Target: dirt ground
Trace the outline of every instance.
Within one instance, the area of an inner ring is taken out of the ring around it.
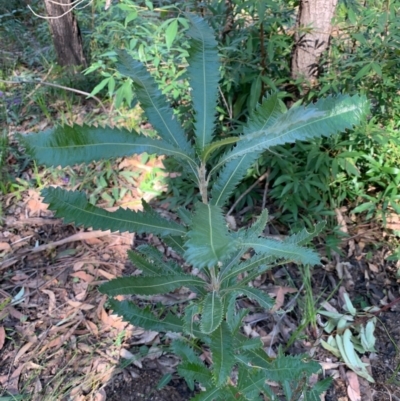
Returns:
[[[137,401],[187,401],[194,395],[176,374],[177,358],[168,353],[168,335],[144,330],[121,321],[107,306],[107,298],[97,291],[98,285],[115,277],[138,273],[126,258],[126,250],[148,241],[171,258],[170,250],[156,238],[89,230],[65,224],[52,213],[42,201],[37,190],[31,189],[1,197],[2,211],[0,238],[0,394],[27,395],[25,399],[35,401]],[[307,353],[323,365],[324,374],[334,377],[334,383],[325,396],[325,401],[400,401],[400,314],[398,264],[385,261],[389,251],[383,240],[386,234],[378,223],[360,224],[347,217],[344,210],[342,216],[351,237],[342,243],[343,255],[327,258],[323,242],[316,245],[324,264],[313,269],[312,288],[316,302],[322,294],[332,307],[340,308],[343,291],[347,291],[357,309],[364,305],[380,307],[376,332],[376,352],[365,355],[376,383],[370,383],[359,377],[354,378],[345,365],[320,346],[320,338],[327,338],[320,327],[317,333],[306,329],[304,335],[299,335],[288,350],[290,354]],[[253,285],[268,292],[276,301],[276,309],[272,312],[261,311],[253,302],[242,300],[242,306],[251,309],[243,331],[250,336],[260,336],[272,356],[279,345],[285,346],[301,323],[302,301],[305,289],[297,265],[288,265],[257,278]],[[188,292],[178,292],[149,300],[167,305],[187,299]],[[142,169],[144,175],[151,166],[142,166],[137,159],[122,161],[123,168]],[[158,391],[158,383],[168,373],[173,379]],[[139,193],[134,193],[130,202],[136,204]],[[63,180],[58,185],[67,186]],[[34,174],[30,169],[25,174]]]

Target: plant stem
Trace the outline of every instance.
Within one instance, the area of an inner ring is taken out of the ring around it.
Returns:
[[[206,167],[205,162],[202,162],[199,168],[199,188],[202,199],[203,204],[208,204],[208,195],[207,190],[208,184],[208,180],[206,177]]]

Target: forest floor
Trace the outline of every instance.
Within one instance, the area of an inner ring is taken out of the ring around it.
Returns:
[[[37,188],[28,188],[1,196],[2,208],[0,242],[0,400],[64,401],[137,401],[187,401],[194,394],[176,374],[177,358],[168,353],[169,336],[135,327],[122,321],[107,308],[107,297],[97,292],[98,285],[107,280],[123,275],[133,275],[138,273],[127,259],[126,251],[145,242],[153,244],[168,257],[175,257],[166,246],[155,237],[87,230],[67,224],[56,218],[42,201]],[[327,337],[320,327],[315,331],[301,325],[304,308],[305,290],[297,265],[286,265],[260,277],[251,284],[268,292],[277,301],[273,311],[261,311],[256,304],[243,300],[241,306],[251,309],[243,330],[248,336],[260,336],[270,356],[274,356],[279,345],[285,346],[292,341],[286,352],[291,354],[306,353],[321,364],[324,374],[334,377],[334,383],[323,398],[328,401],[395,401],[400,400],[400,303],[395,301],[400,295],[400,285],[397,273],[400,265],[385,260],[390,250],[386,245],[387,233],[378,223],[362,224],[349,218],[344,210],[337,211],[338,219],[350,236],[342,242],[343,256],[326,257],[324,243],[315,243],[323,261],[322,265],[314,267],[311,279],[315,305],[319,308],[323,300],[333,308],[341,310],[344,292],[348,292],[353,303],[358,306],[377,306],[376,352],[363,356],[376,383],[371,383],[355,375],[338,359],[321,346],[320,340]],[[162,160],[134,157],[118,160],[116,169],[137,173],[137,185],[108,211],[121,204],[138,207],[142,196],[149,202],[154,195],[138,190],[141,179],[145,180],[150,170],[162,167]],[[154,305],[167,307],[187,300],[191,295],[188,290],[183,289],[172,294],[152,298]],[[22,176],[27,180],[36,180],[40,174],[29,164],[23,168]],[[49,185],[68,187],[68,177],[61,174],[48,180]],[[168,374],[172,375],[171,381],[158,390],[159,381]],[[6,161],[11,165],[19,162],[11,155]],[[23,127],[14,127],[15,132],[28,131]],[[161,205],[154,204],[162,214],[166,212]],[[211,358],[205,348],[203,358]],[[368,314],[360,323],[373,316]],[[158,190],[162,189],[161,177]]]

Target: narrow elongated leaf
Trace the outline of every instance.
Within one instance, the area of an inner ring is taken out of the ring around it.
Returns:
[[[219,70],[220,66],[216,39],[214,33],[205,20],[195,16],[190,16],[191,26],[187,33],[190,38],[189,45],[190,43],[187,72],[190,84],[193,90],[193,94],[192,101],[195,114],[195,128],[196,142],[201,151],[211,141],[214,130],[214,126],[218,93],[218,86],[220,78],[220,74]]]
[[[223,217],[221,208],[216,206],[199,203],[196,206],[196,211],[193,218],[191,230],[188,233],[189,240],[185,244],[187,249],[185,255],[187,262],[198,268],[211,267],[224,260],[228,257],[235,246],[235,242],[230,235],[225,221]]]
[[[170,260],[166,261],[164,259],[164,254],[159,251],[158,249],[153,246],[147,245],[139,245],[136,249],[150,261],[152,261],[155,265],[159,266],[164,274],[168,273],[171,274],[184,273],[182,269],[174,260]]]
[[[41,193],[44,197],[44,202],[49,204],[49,208],[56,211],[55,216],[63,218],[66,223],[73,223],[95,229],[117,231],[121,232],[152,233],[158,235],[183,235],[187,232],[184,228],[175,222],[166,220],[153,211],[137,212],[120,208],[115,212],[108,212],[102,209],[92,205],[88,202],[84,193],[76,191],[67,191],[60,188],[54,188],[50,187],[43,190]]]
[[[274,304],[274,302],[271,297],[263,291],[256,288],[250,287],[246,285],[242,285],[238,284],[239,285],[233,286],[223,290],[227,292],[232,292],[238,294],[238,295],[243,294],[249,298],[258,302],[260,306],[266,309],[271,309]]]
[[[213,377],[216,387],[219,387],[225,384],[230,376],[231,371],[235,361],[233,343],[233,339],[226,322],[222,322],[220,326],[211,334],[211,338],[210,349],[212,353],[213,363]]]
[[[253,248],[257,254],[262,255],[269,256],[273,256],[277,259],[279,258],[283,258],[299,262],[305,264],[315,265],[320,263],[320,259],[318,255],[313,251],[311,249],[300,247],[294,244],[290,244],[290,246],[286,243],[264,238],[259,238],[250,241],[244,242],[243,241],[241,245],[248,248]]]
[[[246,239],[247,240],[251,240],[252,238],[256,238],[260,237],[264,230],[268,221],[268,210],[264,209],[257,219],[250,227],[245,230],[243,234]],[[242,233],[238,234],[242,236]]]
[[[232,279],[237,277],[240,274],[247,272],[255,272],[255,274],[260,275],[258,270],[259,266],[267,264],[274,262],[277,258],[275,256],[267,255],[261,255],[257,256],[254,256],[250,259],[246,261],[239,264],[233,268],[229,270],[224,271],[224,273],[221,277],[221,285],[224,289]],[[266,267],[265,271],[268,269]]]
[[[216,330],[221,323],[223,318],[223,313],[224,313],[222,300],[217,292],[214,291],[206,296],[203,302],[203,307],[200,325],[202,332],[206,334],[211,334],[215,330]]]
[[[237,391],[245,395],[248,400],[259,400],[259,395],[263,390],[263,384],[266,380],[265,375],[262,370],[257,369],[253,369],[247,366],[247,367],[240,363],[238,370],[238,374]]]
[[[167,315],[164,319],[160,319],[160,317],[154,315],[151,311],[142,309],[138,307],[131,301],[123,301],[121,302],[110,298],[109,303],[112,310],[126,321],[136,326],[141,327],[147,330],[152,330],[160,332],[175,332],[179,333],[183,332],[183,324],[181,319],[176,316],[169,313]]]
[[[195,168],[196,164],[192,157],[185,152],[163,140],[158,140],[142,136],[133,131],[131,132],[127,130],[107,127],[82,126],[78,125],[68,126],[61,126],[36,134],[23,135],[19,137],[26,148],[27,152],[40,164],[51,166],[64,166],[73,165],[79,163],[89,163],[96,160],[127,156],[144,153],[173,156],[189,163]]]
[[[258,349],[256,350],[246,351],[239,354],[235,354],[235,359],[239,362],[245,365],[260,369],[264,372],[264,381],[267,380],[274,381],[280,383],[293,380],[296,381],[304,374],[308,376],[319,371],[321,367],[316,361],[305,361],[304,355],[289,356],[281,355],[277,359],[271,360],[264,351]]]
[[[206,390],[199,393],[189,401],[212,401],[219,400],[219,396],[224,396],[224,389],[219,388],[211,386]]]
[[[323,221],[316,224],[313,232],[309,232],[305,229],[301,230],[300,232],[290,236],[284,240],[284,243],[295,244],[300,246],[304,245],[308,243],[314,238],[322,231],[326,224],[327,223]]]
[[[273,93],[267,97],[262,101],[262,104],[257,106],[256,110],[252,113],[248,122],[244,127],[243,132],[245,135],[249,135],[255,132],[267,129],[268,127],[273,126],[277,119],[287,112],[287,109],[283,102],[280,100],[277,93]]]
[[[183,255],[185,251],[184,246],[184,242],[182,238],[183,237],[167,235],[163,239],[163,241],[176,252],[180,255],[183,256]]]
[[[297,140],[306,140],[334,134],[349,129],[358,124],[364,119],[369,109],[369,105],[365,97],[356,95],[352,97],[345,95],[341,95],[337,97],[328,97],[306,107],[298,106],[291,109],[277,118],[272,126],[257,131],[240,137],[241,139],[233,149],[225,154],[213,167],[211,173],[218,170],[221,166],[233,159],[255,152],[259,154],[268,149],[274,146],[295,142]]]
[[[128,257],[135,267],[139,269],[140,270],[142,270],[143,274],[148,275],[154,276],[155,275],[160,275],[164,272],[163,271],[161,267],[149,262],[149,261],[144,258],[138,253],[134,251],[128,250]]]
[[[172,275],[150,276],[134,276],[117,278],[103,284],[99,287],[99,291],[112,296],[119,295],[131,295],[129,294],[145,295],[164,294],[184,286],[204,287],[206,283],[202,280],[194,276],[183,274],[170,274]]]
[[[134,60],[126,51],[122,50],[118,52],[118,63],[117,68],[120,73],[132,79],[135,85],[135,92],[138,99],[150,122],[157,132],[160,137],[170,144],[184,151],[188,154],[194,156],[194,152],[187,139],[184,131],[173,112],[165,97],[161,92],[157,84],[146,68],[143,64]]]
[[[184,377],[186,381],[190,381],[191,384],[195,381],[201,384],[206,387],[211,387],[212,383],[211,379],[212,377],[211,373],[203,364],[188,362],[190,361],[185,361],[179,365],[177,369],[180,376]]]
[[[243,318],[249,313],[249,310],[244,308],[236,309],[236,294],[231,292],[226,294],[224,298],[226,306],[226,320],[230,329],[231,333],[236,336],[242,325]]]
[[[247,171],[254,163],[258,159],[258,154],[247,154],[240,158],[240,160],[234,159],[227,163],[223,168],[215,182],[212,188],[210,203],[215,205],[222,206],[226,203],[236,187],[246,175]]]
[[[176,355],[182,359],[184,361],[190,362],[190,363],[204,366],[203,363],[190,345],[186,342],[182,340],[174,340],[171,345],[171,351]]]

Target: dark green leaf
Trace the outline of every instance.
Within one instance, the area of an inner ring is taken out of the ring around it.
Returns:
[[[183,324],[181,319],[169,313],[164,319],[160,319],[160,317],[153,314],[151,311],[138,308],[132,301],[123,301],[121,302],[110,298],[109,303],[112,310],[126,321],[136,326],[141,327],[147,330],[151,330],[161,332],[176,332],[180,333],[183,332]]]
[[[147,276],[134,276],[117,278],[103,284],[99,288],[100,292],[105,293],[112,296],[117,295],[131,295],[129,294],[145,295],[164,294],[185,286],[203,287],[206,283],[202,280],[194,276],[183,274],[169,274],[171,275]]]
[[[201,331],[206,334],[211,334],[215,330],[216,330],[221,323],[223,318],[223,313],[224,313],[222,300],[217,292],[213,291],[206,296],[203,302],[202,309],[202,313],[200,325]]]
[[[221,208],[213,205],[209,205],[198,203],[196,206],[196,211],[193,218],[191,230],[188,233],[189,240],[185,244],[187,249],[185,255],[187,262],[198,268],[211,267],[226,259],[235,247],[235,243],[230,236],[225,221],[223,217]]]
[[[65,223],[74,223],[78,226],[81,225],[95,229],[116,231],[123,232],[150,233],[158,235],[183,235],[187,232],[183,227],[173,221],[169,221],[163,218],[154,211],[138,212],[120,208],[115,212],[108,212],[89,203],[84,193],[64,190],[60,188],[49,187],[41,191],[44,198],[44,202],[49,204],[49,208],[56,211],[55,216],[63,218]]]

